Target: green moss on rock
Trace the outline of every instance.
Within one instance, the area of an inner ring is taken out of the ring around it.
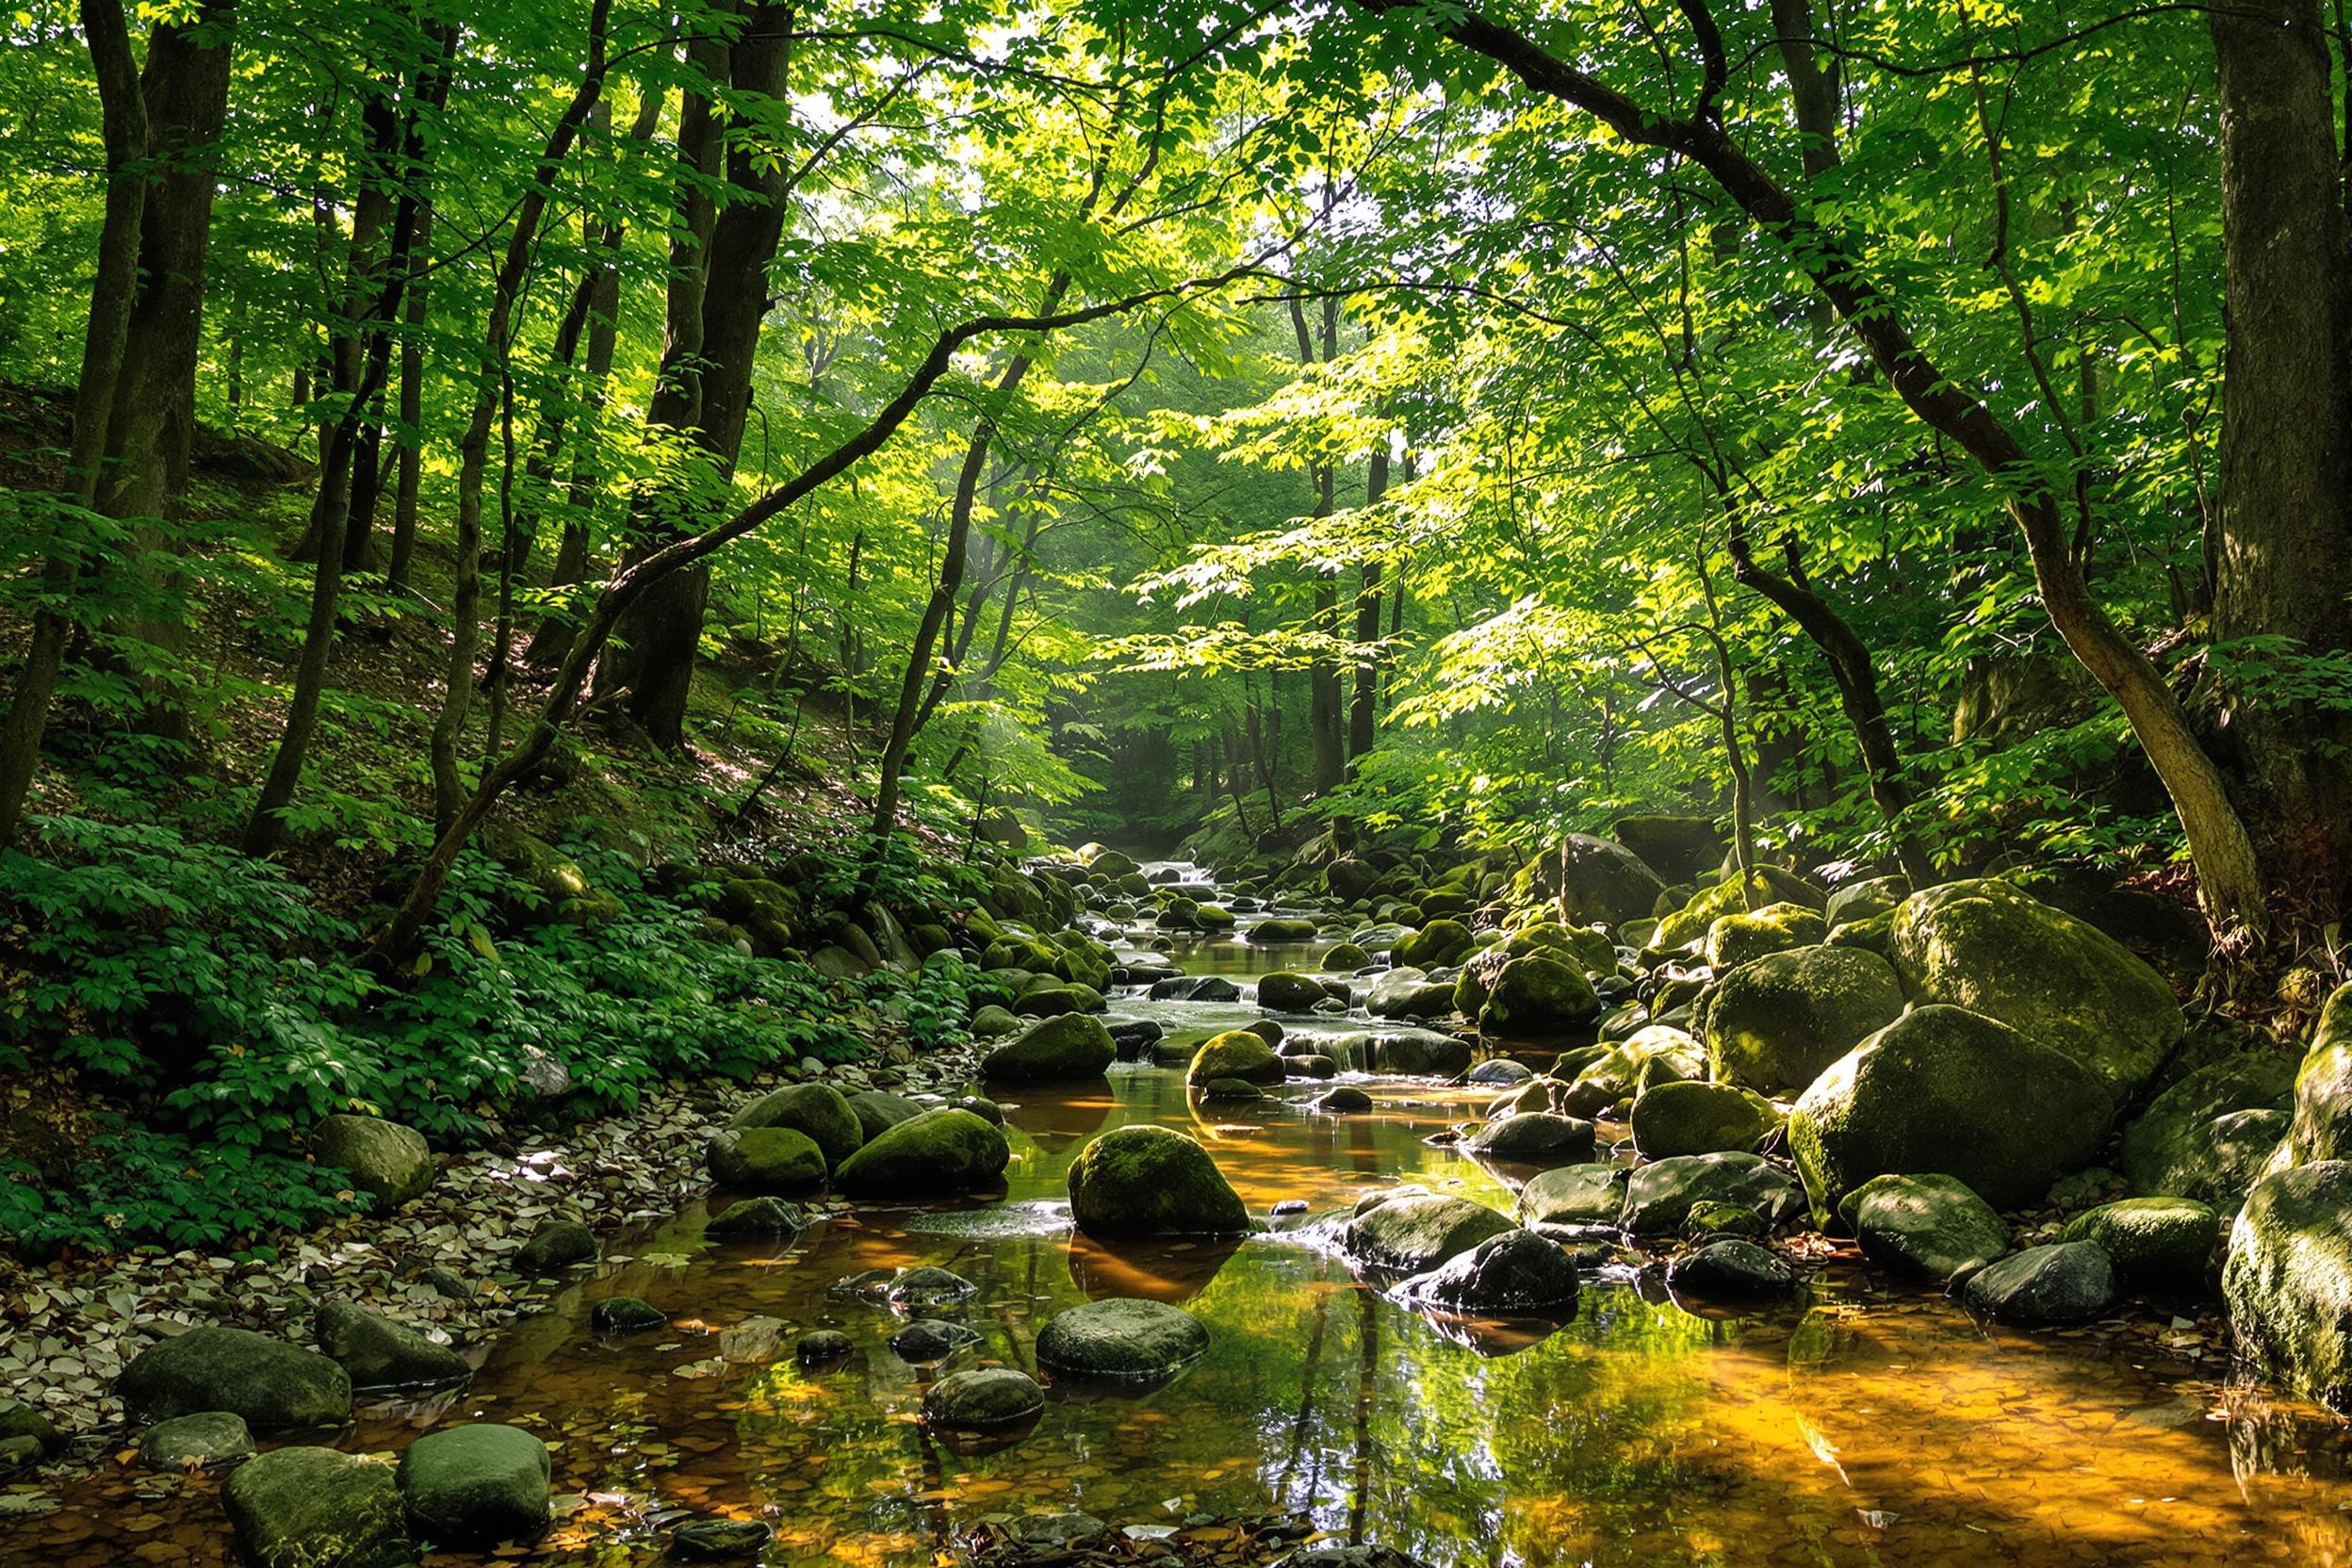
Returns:
[[[1067,1176],[1074,1226],[1082,1233],[1098,1236],[1168,1234],[1235,1234],[1251,1229],[1247,1207],[1200,1143],[1175,1129],[1138,1124],[1118,1128],[1088,1142],[1072,1161]]]

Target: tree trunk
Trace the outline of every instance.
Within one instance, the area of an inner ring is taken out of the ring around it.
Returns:
[[[386,573],[388,589],[397,594],[409,589],[421,492],[422,407],[425,348],[422,332],[428,320],[428,273],[433,210],[429,200],[420,206],[414,243],[416,265],[406,289],[398,396],[399,415],[402,429],[397,458],[394,513]]]
[[[1373,749],[1377,732],[1379,664],[1369,650],[1359,652],[1355,660],[1348,714],[1348,755],[1351,767]],[[1355,607],[1355,639],[1361,651],[1380,640],[1381,616],[1381,565],[1377,560],[1363,564]],[[1367,461],[1365,506],[1376,506],[1383,499],[1390,477],[1390,453],[1385,439],[1376,445]]]
[[[2213,629],[2221,642],[2260,635],[2292,639],[2292,655],[2323,656],[2352,650],[2352,290],[2344,205],[2331,128],[2332,93],[2328,42],[2317,0],[2260,0],[2209,16],[2218,67],[2222,213],[2227,268],[2227,342]],[[2352,865],[2352,720],[2344,707],[2225,688],[2220,692],[2220,743],[2243,781],[2246,808],[2273,886],[2316,923],[2341,913]]]

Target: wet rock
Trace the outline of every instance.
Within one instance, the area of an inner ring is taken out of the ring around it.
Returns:
[[[591,1307],[591,1325],[596,1331],[616,1334],[630,1334],[665,1327],[669,1320],[666,1315],[650,1303],[631,1296],[613,1296],[598,1299]]]
[[[1705,1072],[1704,1052],[1696,1038],[1678,1027],[1656,1024],[1645,1026],[1580,1069],[1560,1096],[1560,1108],[1567,1114],[1588,1118],[1601,1114],[1642,1088],[1660,1082],[1697,1079]]]
[[[855,1343],[846,1333],[830,1330],[817,1330],[802,1333],[794,1345],[794,1359],[803,1368],[825,1367],[846,1362],[855,1352]]]
[[[2154,1075],[2184,1034],[2184,1020],[2168,984],[2148,964],[2092,925],[2038,902],[2008,883],[1988,879],[1957,882],[1915,893],[1894,916],[1893,960],[1907,990],[1918,1003],[1952,1004],[1999,1021],[2045,1048],[2060,1053],[2098,1075],[2115,1099],[2125,1099]],[[1980,1185],[1988,1200],[2003,1201]]]
[[[1099,991],[1089,985],[1074,984],[1040,988],[1023,992],[1013,1004],[1016,1014],[1027,1018],[1050,1019],[1077,1014],[1096,1014],[1106,1010],[1107,1003]]]
[[[63,1452],[69,1444],[66,1434],[45,1414],[34,1406],[11,1397],[0,1397],[0,1443],[14,1445],[33,1460],[53,1458]]]
[[[975,1039],[994,1039],[1019,1033],[1022,1026],[1021,1021],[1012,1012],[995,1004],[987,1004],[975,1010],[969,1024],[969,1031]]]
[[[2097,1243],[2111,1260],[2121,1283],[2127,1288],[2181,1295],[2203,1293],[2221,1234],[2219,1215],[2209,1205],[2188,1199],[2158,1197],[2129,1199],[2090,1209],[2069,1220],[2062,1234],[2064,1242],[2087,1241]]]
[[[600,1246],[586,1226],[569,1220],[548,1220],[540,1225],[514,1256],[514,1265],[516,1272],[530,1279],[557,1276],[579,1265],[596,1262],[600,1255]]]
[[[796,1132],[813,1143],[821,1154],[825,1170],[835,1168],[863,1143],[868,1135],[863,1118],[838,1087],[826,1083],[805,1083],[787,1086],[753,1100],[737,1111],[728,1123],[732,1130],[774,1128]]]
[[[1247,1207],[1204,1148],[1189,1135],[1169,1128],[1137,1124],[1116,1128],[1091,1140],[1071,1162],[1067,1174],[1073,1223],[1081,1233],[1097,1236],[1164,1234],[1238,1234],[1251,1229]]]
[[[963,1096],[950,1102],[951,1107],[967,1111],[1000,1128],[1004,1124],[1004,1112],[995,1102],[977,1096]]]
[[[225,1412],[200,1412],[156,1423],[142,1435],[139,1450],[141,1461],[152,1469],[172,1471],[199,1469],[239,1462],[253,1455],[254,1446],[248,1424],[238,1415]]]
[[[2312,1039],[2296,1072],[2290,1128],[2278,1152],[2278,1167],[2352,1158],[2352,984],[2338,988],[2325,1004]]]
[[[1801,1093],[1818,1075],[1865,1038],[1901,1016],[1906,1001],[1893,968],[1876,954],[1851,948],[1802,945],[1744,963],[1724,975],[1707,1008],[1704,1038],[1713,1076],[1721,1082],[1777,1095]]]
[[[352,1381],[343,1367],[328,1357],[261,1333],[226,1327],[201,1327],[140,1351],[117,1379],[116,1391],[134,1420],[147,1422],[203,1412],[228,1412],[242,1417],[254,1429],[268,1431],[342,1424],[350,1415]]]
[[[1527,1111],[1486,1121],[1462,1143],[1466,1152],[1492,1159],[1525,1164],[1569,1164],[1592,1160],[1595,1146],[1592,1122],[1541,1111]]]
[[[1969,1278],[1962,1291],[1966,1304],[1984,1315],[2020,1324],[2058,1324],[2086,1321],[2106,1313],[2116,1298],[2116,1282],[2112,1261],[2096,1243],[2080,1240],[2031,1248],[1991,1264]]]
[[[869,1089],[846,1096],[847,1102],[859,1122],[861,1133],[860,1147],[877,1137],[884,1132],[923,1114],[923,1106],[907,1097],[880,1090]]]
[[[1561,1311],[1574,1307],[1577,1289],[1576,1265],[1571,1255],[1553,1242],[1524,1229],[1514,1229],[1494,1235],[1432,1270],[1411,1278],[1399,1289],[1400,1296],[1414,1303],[1460,1313],[1493,1315]]]
[[[257,1456],[232,1471],[221,1490],[223,1505],[241,1547],[256,1568],[409,1568],[419,1560],[419,1548],[409,1535],[403,1508],[390,1466],[320,1447],[290,1447]]]
[[[1294,917],[1272,917],[1259,920],[1247,934],[1247,940],[1258,944],[1269,944],[1310,941],[1316,936],[1316,925],[1313,920]]]
[[[1347,1254],[1364,1266],[1412,1275],[1428,1272],[1494,1236],[1515,1228],[1509,1218],[1494,1210],[1464,1199],[1410,1191],[1388,1197],[1357,1214],[1348,1223],[1342,1238]]]
[[[1759,1240],[1769,1234],[1770,1227],[1755,1210],[1742,1204],[1714,1200],[1702,1200],[1692,1204],[1678,1233],[1684,1240],[1702,1245],[1714,1239],[1734,1238]]]
[[[1537,1175],[1519,1191],[1518,1214],[1528,1224],[1616,1224],[1625,1210],[1625,1168],[1607,1162],[1564,1166]]]
[[[1211,975],[1184,975],[1154,983],[1149,993],[1150,999],[1210,1003],[1231,1003],[1242,1000],[1241,987],[1225,977]]]
[[[1739,1203],[1755,1211],[1769,1224],[1776,1226],[1803,1209],[1803,1194],[1796,1182],[1782,1169],[1756,1154],[1731,1152],[1665,1159],[1638,1168],[1627,1177],[1625,1208],[1618,1221],[1626,1232],[1639,1235],[1666,1235],[1679,1233],[1692,1205],[1703,1200]]]
[[[2088,1164],[2105,1138],[2115,1106],[2103,1079],[2071,1056],[2034,1041],[2003,1023],[1953,1005],[1916,1007],[1833,1065],[1800,1097],[1789,1122],[1789,1144],[1818,1216],[1830,1214],[1843,1195],[1875,1175],[1939,1172],[1956,1177],[1996,1207],[2021,1205],[2040,1198],[2060,1175]]]
[[[697,1519],[675,1527],[670,1536],[672,1555],[689,1561],[721,1561],[750,1557],[760,1552],[773,1537],[773,1527],[759,1521],[725,1519]]]
[[[1280,1053],[1284,1051],[1287,1035],[1283,1025],[1277,1021],[1269,1018],[1260,1018],[1244,1026],[1246,1032],[1256,1035],[1269,1046]]]
[[[1232,1030],[1214,1036],[1200,1045],[1186,1070],[1186,1084],[1198,1087],[1217,1079],[1235,1079],[1253,1084],[1280,1083],[1284,1075],[1281,1058],[1262,1037],[1248,1030]]]
[[[1429,1568],[1424,1561],[1390,1547],[1376,1545],[1322,1545],[1298,1550],[1281,1559],[1274,1568]]]
[[[1748,1239],[1728,1238],[1715,1240],[1669,1262],[1666,1281],[1674,1291],[1706,1297],[1762,1297],[1785,1294],[1797,1286],[1795,1271],[1776,1254]]]
[[[2009,1230],[1998,1214],[1964,1183],[1941,1173],[1879,1176],[1862,1184],[1840,1202],[1839,1213],[1870,1259],[1891,1271],[1947,1282],[2003,1255],[2009,1248]]]
[[[1349,1086],[1338,1086],[1328,1091],[1315,1102],[1315,1108],[1329,1115],[1348,1115],[1368,1112],[1374,1108],[1375,1102],[1370,1095],[1363,1089]]]
[[[476,1286],[447,1266],[435,1266],[426,1269],[421,1277],[422,1281],[443,1298],[453,1301],[466,1301],[473,1299],[477,1294]]]
[[[385,1214],[418,1196],[433,1184],[435,1164],[423,1135],[405,1125],[376,1117],[338,1114],[321,1119],[312,1129],[309,1139],[312,1153],[318,1165],[342,1168],[351,1173],[352,1185],[373,1197],[375,1213]]]
[[[968,1111],[945,1107],[923,1113],[890,1127],[858,1151],[836,1173],[836,1186],[852,1197],[923,1197],[951,1195],[995,1185],[1009,1160],[1010,1149],[1004,1131]]]
[[[1719,917],[1708,927],[1706,949],[1707,961],[1718,974],[1725,974],[1744,965],[1780,952],[1821,943],[1828,934],[1828,923],[1817,906],[1785,902]]]
[[[2233,1226],[2221,1279],[2233,1336],[2241,1352],[2258,1372],[2343,1413],[2352,1413],[2352,1162],[2325,1160],[2275,1172],[2255,1184]]]
[[[1107,1019],[1102,1021],[1113,1044],[1118,1059],[1125,1061],[1150,1061],[1152,1055],[1152,1047],[1167,1033],[1162,1025],[1152,1020]]]
[[[485,1547],[536,1537],[549,1521],[550,1457],[545,1443],[526,1431],[503,1424],[480,1423],[431,1431],[402,1452],[396,1478],[415,1532],[438,1546]]]
[[[1196,1359],[1208,1347],[1209,1330],[1189,1313],[1167,1303],[1136,1298],[1114,1298],[1087,1303],[1057,1314],[1040,1330],[1035,1348],[1037,1364],[1060,1376],[1114,1380],[1147,1380],[1168,1376]]]
[[[1292,972],[1274,972],[1261,976],[1256,983],[1256,998],[1259,1005],[1279,1012],[1305,1012],[1327,995],[1320,982]]]
[[[1239,1078],[1217,1078],[1201,1086],[1200,1092],[1203,1100],[1230,1102],[1260,1101],[1266,1098],[1256,1086]]]
[[[808,1215],[796,1205],[773,1197],[760,1197],[735,1200],[707,1221],[702,1233],[709,1239],[766,1238],[793,1235],[808,1226]]]
[[[1318,1054],[1307,1054],[1284,1057],[1286,1073],[1289,1077],[1312,1080],[1328,1080],[1335,1077],[1339,1071],[1338,1064],[1330,1056]]]
[[[1629,1120],[1637,1150],[1644,1158],[1652,1159],[1750,1150],[1774,1126],[1771,1114],[1747,1094],[1727,1085],[1684,1081],[1657,1085],[1635,1100]]]
[[[1350,972],[1369,967],[1372,961],[1371,956],[1364,947],[1350,941],[1337,944],[1326,951],[1317,961],[1317,968],[1335,972]]]
[[[930,1427],[959,1430],[988,1432],[1014,1428],[1035,1419],[1044,1410],[1044,1390],[1026,1374],[1012,1368],[998,1367],[958,1371],[936,1382],[923,1396],[923,1419]]]
[[[989,1052],[980,1065],[984,1078],[1024,1083],[1076,1081],[1097,1078],[1118,1058],[1118,1048],[1102,1021],[1083,1013],[1071,1012],[1047,1019]]]
[[[1471,1084],[1505,1086],[1526,1084],[1535,1077],[1533,1070],[1522,1063],[1507,1058],[1494,1058],[1478,1065],[1468,1073],[1467,1082]]]
[[[709,1141],[705,1160],[711,1178],[720,1187],[759,1192],[799,1192],[823,1184],[828,1165],[819,1146],[803,1133],[783,1126],[724,1129]]]
[[[1542,950],[1505,962],[1494,977],[1478,1016],[1479,1031],[1484,1036],[1524,1039],[1551,1039],[1580,1031],[1598,1018],[1603,1006],[1581,967],[1574,958]]]
[[[349,1302],[321,1303],[314,1315],[313,1333],[321,1350],[344,1368],[355,1389],[433,1388],[463,1381],[471,1377],[473,1368],[454,1348],[434,1342],[415,1330]]]
[[[1431,980],[1424,970],[1407,965],[1389,970],[1375,980],[1368,991],[1365,1005],[1371,1016],[1382,1019],[1422,1019],[1442,1017],[1453,1010],[1453,983]]]
[[[1574,924],[1614,924],[1651,914],[1665,885],[1656,871],[1625,846],[1587,834],[1569,834],[1559,848],[1535,857],[1514,878],[1514,890],[1527,895],[1529,903],[1547,899],[1556,903],[1564,921]]]
[[[891,1350],[909,1364],[919,1365],[936,1364],[980,1341],[981,1336],[970,1327],[936,1318],[920,1318],[910,1322],[890,1336],[888,1343]]]
[[[935,1266],[920,1266],[898,1276],[887,1287],[885,1298],[893,1308],[903,1311],[928,1311],[963,1301],[976,1293],[977,1287],[972,1282],[950,1270]]]
[[[1431,1030],[1380,1031],[1364,1037],[1364,1054],[1370,1065],[1379,1071],[1409,1076],[1449,1077],[1467,1069],[1473,1055],[1469,1043]]]
[[[2193,1198],[2227,1214],[2235,1212],[2289,1127],[2295,1080],[2295,1060],[2281,1054],[2261,1050],[2235,1053],[2193,1070],[2159,1094],[2122,1134],[2119,1163],[2136,1194]]]

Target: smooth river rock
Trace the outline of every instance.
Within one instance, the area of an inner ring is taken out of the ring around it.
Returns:
[[[1138,1298],[1112,1298],[1070,1309],[1052,1317],[1038,1333],[1035,1348],[1037,1364],[1060,1376],[1113,1380],[1147,1380],[1168,1376],[1200,1356],[1208,1348],[1209,1330],[1189,1313],[1167,1303]]]

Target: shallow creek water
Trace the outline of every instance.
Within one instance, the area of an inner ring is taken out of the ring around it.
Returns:
[[[1307,1108],[1323,1085],[1294,1084],[1237,1111],[1191,1102],[1176,1071],[1122,1066],[1102,1084],[1004,1097],[1015,1155],[1001,1201],[856,1209],[779,1246],[705,1244],[699,1206],[615,1245],[606,1265],[493,1346],[473,1385],[437,1402],[368,1412],[343,1446],[387,1453],[433,1426],[478,1419],[517,1422],[552,1441],[562,1519],[546,1540],[501,1560],[612,1566],[657,1560],[665,1522],[684,1510],[765,1518],[776,1528],[764,1563],[932,1564],[972,1525],[1079,1509],[1115,1523],[1176,1523],[1192,1511],[1298,1511],[1339,1536],[1395,1545],[1437,1565],[2352,1563],[2352,1440],[2319,1413],[2228,1387],[2213,1323],[2136,1302],[2120,1322],[2032,1335],[1981,1328],[1954,1304],[1880,1279],[1847,1251],[1826,1251],[1804,1298],[1731,1316],[1682,1308],[1645,1276],[1592,1280],[1570,1323],[1510,1326],[1435,1321],[1391,1303],[1291,1218],[1243,1243],[1102,1247],[1069,1232],[1063,1172],[1087,1137],[1124,1121],[1160,1121],[1202,1138],[1256,1213],[1293,1200],[1322,1210],[1403,1179],[1509,1206],[1510,1180],[1425,1138],[1476,1113],[1487,1092],[1359,1076],[1380,1102],[1374,1114],[1333,1119]],[[827,1285],[860,1269],[928,1264],[956,1269],[980,1288],[954,1315],[983,1333],[976,1359],[1031,1368],[1034,1333],[1054,1312],[1094,1297],[1140,1294],[1184,1304],[1212,1331],[1206,1358],[1151,1390],[1053,1389],[1042,1421],[1010,1446],[956,1452],[916,1423],[924,1377],[884,1345],[899,1322],[886,1309],[828,1297]],[[64,1489],[60,1512],[0,1528],[0,1564],[82,1568],[130,1562],[226,1564],[235,1555],[208,1478],[156,1478],[126,1469]],[[615,1293],[643,1296],[675,1315],[669,1331],[605,1342],[586,1327],[590,1302]],[[861,1348],[844,1369],[806,1375],[790,1359],[793,1336],[815,1326],[845,1329]],[[1272,966],[1267,952],[1224,940],[1180,956],[1186,970],[1241,974]],[[1169,1023],[1238,1021],[1252,1009],[1162,1004],[1149,1011]]]

